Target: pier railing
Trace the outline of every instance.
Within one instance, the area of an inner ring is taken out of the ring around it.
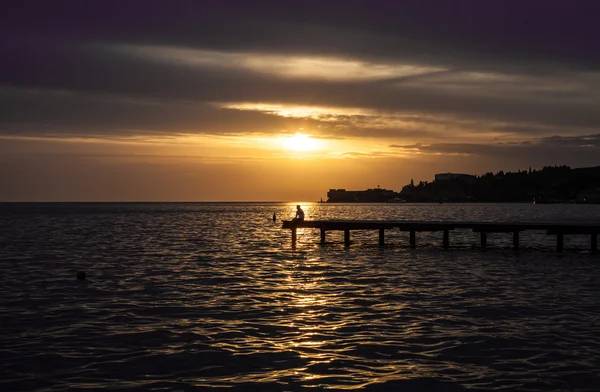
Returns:
[[[564,235],[590,235],[590,245],[593,252],[597,251],[597,237],[600,232],[600,223],[530,223],[522,222],[506,223],[439,221],[371,220],[317,220],[296,222],[292,221],[283,221],[282,228],[291,230],[292,236],[292,244],[295,245],[297,238],[297,228],[311,228],[320,229],[321,237],[321,243],[326,243],[326,231],[344,231],[344,246],[350,246],[350,232],[354,230],[379,230],[379,245],[385,245],[385,230],[396,229],[405,232],[409,232],[409,242],[412,247],[416,247],[416,232],[443,232],[442,244],[444,248],[450,248],[450,231],[457,229],[470,229],[474,232],[480,233],[480,243],[482,248],[487,247],[487,233],[513,233],[513,248],[519,248],[519,233],[528,230],[545,231],[547,235],[556,235],[556,246],[557,252],[562,252],[564,248]]]

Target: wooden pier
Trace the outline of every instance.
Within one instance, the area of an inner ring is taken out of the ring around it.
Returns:
[[[482,249],[487,247],[487,233],[513,233],[513,246],[516,250],[519,246],[519,234],[523,231],[530,230],[545,231],[547,235],[556,235],[556,252],[562,252],[564,248],[564,235],[587,235],[591,237],[590,245],[593,252],[597,251],[598,246],[597,237],[600,232],[600,224],[572,223],[523,223],[519,222],[511,223],[469,222],[425,221],[393,221],[371,220],[320,220],[318,221],[305,221],[299,222],[283,221],[282,228],[291,230],[292,236],[292,245],[295,246],[297,235],[297,228],[311,228],[320,229],[321,243],[326,243],[326,231],[344,231],[344,243],[346,247],[350,246],[350,232],[354,230],[379,230],[379,245],[385,245],[385,230],[397,229],[403,232],[409,232],[409,243],[411,247],[416,247],[416,232],[443,232],[442,245],[446,249],[450,247],[450,231],[456,229],[470,229],[474,232],[480,233],[480,244]]]

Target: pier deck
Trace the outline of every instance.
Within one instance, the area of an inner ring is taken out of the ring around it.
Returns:
[[[292,244],[295,245],[297,236],[296,228],[311,228],[320,229],[321,235],[321,243],[325,243],[327,231],[344,231],[344,246],[350,246],[350,231],[357,230],[379,230],[379,245],[385,245],[385,230],[394,229],[410,233],[409,242],[412,247],[416,247],[416,232],[443,232],[443,248],[449,248],[449,234],[452,229],[470,229],[474,232],[480,233],[480,242],[483,249],[487,246],[487,233],[513,233],[513,248],[519,248],[519,232],[529,230],[543,230],[548,235],[555,235],[557,239],[557,252],[562,252],[564,247],[564,235],[570,234],[591,235],[591,251],[597,251],[597,236],[600,231],[600,223],[595,224],[589,223],[538,223],[516,222],[501,223],[485,222],[441,221],[372,220],[317,220],[297,222],[282,221],[282,228],[291,230],[292,236]]]

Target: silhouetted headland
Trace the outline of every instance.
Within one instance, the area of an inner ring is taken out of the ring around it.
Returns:
[[[347,191],[343,189],[329,189],[327,202],[343,203],[348,202],[470,202],[534,202],[538,204],[553,203],[600,203],[600,166],[573,169],[568,166],[548,166],[538,170],[529,170],[513,172],[500,171],[496,173],[490,172],[479,176],[467,174],[451,173],[440,173],[435,175],[435,180],[431,182],[420,181],[416,186],[412,180],[410,184],[404,186],[400,192],[381,188],[377,188],[360,191]]]

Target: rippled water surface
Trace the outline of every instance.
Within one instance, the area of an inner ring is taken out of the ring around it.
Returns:
[[[441,233],[417,234],[418,248],[407,248],[407,233],[386,231],[386,247],[377,247],[377,232],[352,232],[352,247],[344,249],[342,233],[330,233],[322,246],[317,230],[299,229],[297,249],[291,249],[290,232],[270,220],[275,211],[280,219],[294,216],[294,204],[0,204],[0,390],[52,391],[85,389],[186,391],[225,387],[241,390],[298,390],[308,387],[340,389],[395,390],[599,390],[600,379],[600,255],[589,252],[589,236],[566,236],[564,254],[555,253],[555,238],[539,232],[523,233],[519,252],[511,249],[511,234],[489,234],[487,250],[478,249],[478,236],[466,230],[451,232],[451,250],[441,250]],[[350,205],[304,204],[308,219],[386,219],[550,222],[554,221],[600,222],[600,206],[564,205]],[[76,271],[86,271],[88,280],[76,281]]]

